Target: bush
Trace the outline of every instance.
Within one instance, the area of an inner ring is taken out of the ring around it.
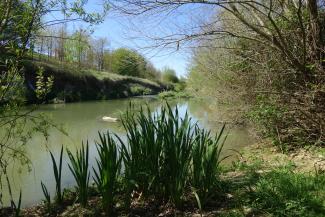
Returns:
[[[188,93],[184,92],[167,91],[166,91],[159,93],[158,96],[159,98],[164,99],[168,99],[183,98],[189,98],[191,97]]]

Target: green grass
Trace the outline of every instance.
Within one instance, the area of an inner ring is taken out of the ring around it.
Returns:
[[[69,64],[51,60],[48,62],[42,62],[25,60],[24,64],[26,71],[26,78],[28,87],[26,93],[27,102],[32,103],[38,102],[35,93],[31,90],[35,85],[36,72],[39,66],[44,69],[44,76],[53,76],[54,80],[54,84],[44,100],[48,102],[58,102],[62,101],[67,102],[83,101],[88,100],[100,100],[122,98],[134,96],[153,94],[157,94],[165,88],[164,85],[158,82],[142,78],[128,76],[124,76],[108,72],[89,69],[78,68]]]
[[[44,199],[47,209],[47,211],[50,212],[51,206],[51,197],[49,192],[47,188],[43,182],[41,182],[41,185],[43,193],[45,200]]]
[[[325,174],[303,173],[294,172],[291,165],[269,168],[265,168],[259,163],[239,167],[241,176],[227,178],[228,185],[227,190],[233,199],[228,205],[226,213],[236,212],[240,216],[286,216],[290,217],[299,216],[309,217],[316,216],[324,216],[325,210]]]
[[[12,201],[12,206],[14,210],[14,215],[15,217],[19,217],[21,213],[21,209],[22,195],[22,190],[20,190],[18,202],[16,205],[16,203]]]
[[[251,197],[252,206],[257,210],[262,210],[274,215],[275,216],[324,216],[325,212],[325,176],[323,175],[316,176],[307,174],[299,174],[283,169],[281,170],[275,170],[264,175],[254,184],[255,190],[249,193]]]
[[[157,87],[159,89],[160,85],[154,81],[152,81],[148,79],[136,77],[120,75],[118,74],[105,71],[99,71],[92,69],[78,68],[76,64],[63,63],[57,60],[51,60],[49,61],[35,61],[32,63],[38,65],[36,66],[41,66],[45,68],[50,68],[54,71],[60,73],[64,73],[77,77],[82,78],[87,76],[91,76],[94,77],[99,80],[103,80],[120,81],[128,81],[141,82],[149,84]]]

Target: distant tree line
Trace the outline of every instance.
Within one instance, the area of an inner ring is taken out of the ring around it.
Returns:
[[[56,29],[52,28],[48,28],[45,30],[37,32],[39,33],[31,40],[30,47],[30,55],[34,60],[45,61],[51,61],[56,60],[62,63],[72,63],[79,67],[87,68],[102,71],[106,71],[118,74],[153,79],[160,79],[160,73],[146,58],[136,51],[126,48],[121,48],[114,50],[108,50],[109,41],[107,38],[103,37],[94,38],[87,30],[80,28],[70,34],[66,29],[67,28],[63,26]]]

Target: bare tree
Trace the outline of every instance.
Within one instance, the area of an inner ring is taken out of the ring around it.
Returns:
[[[179,32],[169,35],[164,35],[157,37],[152,37],[155,44],[164,47],[173,44],[176,48],[191,40],[218,38],[228,36],[255,41],[264,44],[273,49],[280,51],[288,64],[306,75],[309,70],[306,66],[306,61],[314,56],[313,60],[315,64],[322,67],[322,59],[324,47],[324,42],[318,14],[318,10],[321,6],[317,0],[287,0],[283,1],[271,0],[254,0],[250,1],[240,0],[144,0],[126,0],[116,1],[112,0],[111,3],[115,9],[125,14],[139,16],[143,15],[147,16],[159,13],[170,14],[177,11],[180,8],[193,5],[210,6],[212,10],[226,11],[232,15],[234,20],[240,22],[247,28],[245,32],[236,32],[226,27],[214,25],[221,22],[220,17],[216,16],[211,22],[192,27],[188,32]],[[295,23],[299,18],[299,25],[289,33],[284,33],[281,29],[278,19],[288,22],[288,25]],[[301,39],[293,42],[291,35]],[[309,15],[307,20],[304,15],[304,11],[308,11]],[[295,47],[301,48],[302,52],[297,53]],[[307,50],[308,46],[312,50]]]
[[[101,71],[103,70],[104,66],[104,56],[105,48],[107,44],[107,38],[99,38],[95,40],[94,48],[96,56],[97,65],[97,69]]]
[[[151,17],[162,17],[175,15],[179,12],[196,14],[199,7],[206,7],[214,11],[215,15],[206,14],[210,17],[202,22],[176,29],[174,28],[171,34],[152,35],[148,37],[152,42],[152,47],[159,48],[173,47],[177,49],[188,46],[193,47],[216,46],[209,49],[227,49],[238,63],[242,63],[241,69],[233,69],[236,80],[243,79],[235,85],[246,85],[243,90],[253,94],[242,94],[256,100],[260,94],[266,99],[275,101],[276,105],[286,118],[265,120],[265,125],[269,124],[272,132],[280,143],[285,141],[301,143],[301,141],[325,145],[325,112],[325,90],[324,49],[325,42],[324,27],[324,2],[316,0],[187,0],[125,0],[117,1],[111,0],[113,7],[121,13],[133,16],[144,16],[149,22]],[[226,39],[237,43],[213,43]],[[219,70],[206,69],[212,73]]]

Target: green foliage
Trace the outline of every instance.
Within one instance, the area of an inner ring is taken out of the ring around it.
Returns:
[[[48,212],[50,212],[51,208],[51,200],[50,193],[49,193],[47,188],[43,182],[41,182],[41,185],[44,197],[45,197],[45,202]]]
[[[179,82],[179,78],[176,75],[176,74],[175,70],[169,68],[165,68],[162,72],[162,80],[164,83],[171,84],[177,83]]]
[[[52,162],[53,170],[55,178],[56,184],[56,194],[55,199],[57,204],[62,204],[64,196],[62,193],[61,186],[61,181],[62,169],[63,151],[63,146],[61,147],[59,163],[59,168],[54,157],[51,151],[50,153]]]
[[[283,152],[287,151],[288,145],[281,141],[281,137],[282,137],[281,133],[279,130],[284,118],[290,118],[285,116],[286,112],[284,108],[279,105],[275,102],[272,102],[270,98],[258,97],[256,106],[248,113],[248,117],[256,123],[262,128],[261,130],[263,134],[273,139],[275,145]]]
[[[217,188],[220,181],[218,178],[220,172],[219,163],[225,158],[221,158],[221,151],[225,141],[227,137],[223,138],[222,137],[225,127],[224,125],[219,134],[217,134],[215,138],[210,138],[210,133],[200,129],[197,126],[195,130],[200,132],[196,132],[195,144],[194,144],[192,156],[193,156],[192,169],[193,169],[192,176],[192,186],[196,195],[197,199],[199,201],[200,207],[203,207],[213,194],[213,193]]]
[[[278,14],[271,12],[260,13],[257,19],[250,20],[250,17],[255,17],[254,9],[238,5],[229,8],[238,10],[237,18],[229,20],[236,12],[220,11],[218,15],[222,24],[212,27],[229,33],[231,35],[215,39],[200,42],[198,47],[194,49],[188,82],[189,90],[200,97],[213,97],[218,101],[233,105],[237,119],[249,116],[262,136],[269,137],[276,146],[283,151],[291,150],[302,146],[321,145],[325,144],[324,135],[324,80],[320,79],[324,69],[322,59],[312,47],[323,47],[324,40],[319,39],[317,46],[308,39],[309,35],[315,34],[307,27],[313,22],[312,13],[306,3],[297,8],[291,1],[286,7],[276,1],[270,5],[263,3],[266,7],[281,8],[285,9]],[[323,29],[324,10],[318,3],[314,2],[315,12],[319,14],[317,22],[320,26],[314,28]],[[314,38],[323,38],[325,34],[318,35]],[[231,34],[236,35],[241,32],[240,37],[233,37]],[[265,35],[269,35],[271,37],[266,40]],[[281,41],[280,45],[275,41]],[[293,54],[290,58],[289,53]],[[253,33],[249,31],[253,29]]]
[[[195,171],[196,182],[195,183],[197,188],[212,184],[211,179],[217,178],[220,153],[221,148],[218,141],[214,142],[214,140],[210,138],[209,133],[204,130],[199,130],[197,126],[191,123],[191,120],[187,114],[183,117],[179,116],[178,108],[172,109],[167,103],[167,107],[162,107],[160,112],[152,114],[149,108],[142,110],[137,114],[128,111],[123,119],[123,125],[127,132],[127,144],[119,139],[122,145],[121,152],[125,169],[124,174],[127,196],[134,190],[142,192],[146,195],[153,193],[157,199],[164,198],[173,202],[177,207],[181,207],[185,194],[190,184],[190,180]],[[210,188],[204,189],[202,192],[209,194],[214,186]],[[199,157],[203,157],[202,161],[206,165],[199,165]],[[197,148],[199,146],[205,151],[198,154]],[[203,175],[209,168],[211,170],[209,175]],[[199,168],[206,170],[197,175]],[[198,180],[205,182],[198,186]],[[191,169],[195,160],[195,170]],[[198,190],[201,197],[201,188]]]
[[[32,137],[34,133],[41,133],[47,140],[49,126],[55,126],[48,117],[41,114],[39,115],[32,114],[36,106],[25,108],[25,103],[26,85],[30,84],[25,79],[29,74],[25,72],[21,62],[26,57],[28,52],[34,48],[33,40],[39,29],[42,28],[53,21],[46,19],[42,19],[55,8],[58,12],[62,10],[66,12],[67,17],[76,15],[75,19],[80,19],[93,24],[100,22],[104,18],[97,13],[88,14],[83,8],[87,1],[71,1],[68,7],[65,1],[57,1],[43,0],[31,1],[10,0],[8,1],[0,1],[0,104],[0,125],[1,129],[0,148],[0,186],[5,177],[8,181],[8,188],[10,189],[8,170],[21,170],[22,168],[31,170],[31,162],[26,153],[25,148],[26,144]],[[37,73],[36,94],[40,103],[49,92],[54,80],[50,77],[45,78],[42,69],[32,70],[33,74]],[[18,206],[16,210],[16,215],[19,215],[21,200],[21,193]],[[107,11],[107,4],[103,9]]]
[[[131,95],[135,96],[144,95],[148,95],[152,93],[152,90],[151,89],[140,86],[136,86],[134,85],[130,87],[130,89]]]
[[[182,92],[170,91],[164,91],[158,94],[158,96],[159,98],[164,99],[186,98],[190,98],[193,97],[186,92]]]
[[[126,205],[130,205],[130,200],[129,196],[135,188],[146,193],[151,189],[156,190],[157,185],[151,184],[153,182],[157,182],[159,179],[159,158],[161,154],[161,140],[157,138],[155,130],[157,122],[157,116],[152,117],[151,115],[147,116],[146,115],[142,107],[137,117],[133,112],[130,105],[130,108],[123,117],[123,125],[127,133],[127,144],[120,139],[121,147],[121,153],[123,158],[124,170],[124,178],[127,198],[126,199]],[[151,113],[148,107],[147,109],[147,114]]]
[[[102,203],[103,207],[107,214],[112,213],[114,202],[114,198],[117,186],[117,180],[120,173],[121,159],[118,152],[118,146],[114,140],[111,136],[109,132],[105,134],[99,133],[100,141],[101,142],[97,142],[97,150],[99,158],[96,160],[97,164],[97,172],[94,168],[95,182],[100,193],[102,197]]]
[[[177,92],[181,92],[185,90],[186,86],[186,81],[180,80],[178,83],[174,84],[174,90]]]
[[[251,202],[254,208],[265,211],[276,216],[323,216],[325,210],[324,206],[325,196],[325,175],[314,176],[312,175],[296,174],[283,168],[279,170],[275,170],[261,177],[254,186],[255,190],[250,193],[251,197]]]
[[[12,202],[13,204],[12,205],[15,213],[15,217],[19,217],[20,216],[21,208],[22,195],[22,191],[20,189],[18,204],[13,203],[13,200]]]
[[[122,48],[115,50],[111,55],[112,60],[111,67],[113,73],[124,75],[133,76],[137,76],[139,77],[141,73],[145,70],[145,62],[144,58],[134,51],[128,49]]]
[[[44,74],[44,68],[41,67],[40,66],[36,72],[36,85],[35,83],[36,88],[35,92],[37,100],[38,98],[39,102],[41,102],[45,101],[46,98],[49,94],[52,89],[54,80],[54,77],[52,76],[45,77]]]
[[[84,144],[82,144],[81,150],[77,150],[76,155],[75,157],[69,150],[67,150],[68,156],[70,160],[69,168],[72,173],[77,184],[77,191],[78,199],[80,203],[83,207],[86,207],[88,202],[89,181],[90,175],[88,168],[89,166],[89,150],[88,141],[85,149]]]

